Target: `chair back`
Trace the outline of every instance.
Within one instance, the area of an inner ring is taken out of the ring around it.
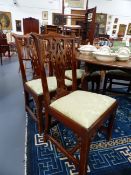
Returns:
[[[57,87],[56,94],[56,98],[59,98],[69,93],[65,84],[65,71],[69,65],[72,70],[72,78],[73,76],[72,89],[75,90],[76,90],[76,67],[75,52],[75,48],[74,41],[75,39],[68,36],[61,36],[54,37],[56,36],[45,38],[39,35],[33,34],[31,35],[33,36],[36,46],[37,53],[38,55],[39,65],[43,88],[43,93],[46,94],[47,101],[45,100],[48,103],[46,104],[50,104],[50,96],[47,85],[47,80],[45,75],[46,75],[44,66],[44,60],[46,60],[42,58],[46,56],[46,48],[48,45],[48,51],[50,54],[50,62],[52,66],[53,70],[54,75],[55,74],[57,81]]]
[[[29,80],[31,79],[38,78],[40,77],[40,73],[38,69],[38,66],[35,65],[38,64],[38,60],[35,47],[34,42],[31,36],[29,35],[22,35],[14,34],[12,35],[15,39],[16,47],[17,48],[18,56],[20,67],[21,72],[22,76],[23,83],[24,83]],[[28,61],[31,71],[30,70],[30,74],[29,76],[29,71],[28,73],[26,67],[25,69],[25,64],[23,64],[27,61]]]

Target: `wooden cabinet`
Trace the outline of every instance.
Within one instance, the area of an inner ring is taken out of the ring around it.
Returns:
[[[23,21],[23,26],[24,34],[26,34],[32,32],[39,33],[39,20],[31,17],[27,18],[24,18]]]

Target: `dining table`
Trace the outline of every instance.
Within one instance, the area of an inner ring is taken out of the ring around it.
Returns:
[[[76,60],[82,62],[86,63],[84,64],[85,68],[85,73],[82,78],[82,84],[83,90],[85,86],[87,87],[87,85],[84,84],[87,82],[84,81],[89,74],[95,71],[101,71],[112,70],[117,69],[122,70],[130,74],[131,74],[131,58],[130,56],[129,60],[125,61],[117,61],[119,60],[111,61],[100,61],[96,59],[93,55],[94,54],[87,54],[78,52],[76,55]]]

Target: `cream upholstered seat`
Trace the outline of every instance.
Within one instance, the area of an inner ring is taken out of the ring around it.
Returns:
[[[78,90],[74,92],[59,99],[52,103],[51,104],[50,106],[66,116],[79,124],[85,128],[88,128],[106,111],[116,100],[110,97],[104,95],[88,92]]]
[[[77,79],[81,79],[83,74],[84,74],[85,71],[81,69],[77,69],[76,71],[76,75]],[[72,80],[72,70],[66,70],[65,72],[65,76],[70,79]]]
[[[28,87],[32,89],[36,94],[41,95],[43,94],[42,84],[41,83],[41,79],[33,79],[35,80],[31,80],[25,83]],[[57,84],[56,77],[52,76],[54,77],[47,77],[47,81],[49,90],[49,92],[54,92],[57,88]],[[67,87],[68,87],[72,85],[72,81],[70,80],[65,79],[65,83]]]

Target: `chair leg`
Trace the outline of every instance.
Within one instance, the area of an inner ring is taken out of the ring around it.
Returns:
[[[127,92],[129,93],[131,90],[131,81],[130,81]]]
[[[96,91],[99,92],[100,88],[100,77],[99,80],[96,81]]]
[[[83,90],[87,91],[88,89],[88,78],[89,77],[85,76],[81,79],[81,86],[82,90]]]
[[[2,53],[0,53],[0,55],[1,65],[3,65],[2,60]]]
[[[115,118],[115,112],[110,116],[109,120],[108,127],[107,140],[110,140],[112,136],[113,126]]]
[[[8,57],[10,58],[11,57],[10,53],[10,49],[8,49]]]
[[[94,82],[93,81],[91,82],[92,86],[92,91],[94,91]]]
[[[103,93],[107,92],[106,91],[107,84],[108,78],[105,76],[104,84],[103,89]]]
[[[43,120],[42,116],[43,118],[42,113],[42,101],[38,99],[36,102],[36,107],[37,117],[38,127],[38,131],[41,135],[43,132]]]
[[[49,112],[45,111],[45,124],[44,133],[44,137],[43,138],[44,142],[47,142],[48,138],[49,131],[51,123],[51,116],[47,113]]]
[[[87,135],[84,139],[83,137],[81,143],[80,158],[80,164],[79,171],[79,175],[86,175],[87,173],[87,169],[88,159],[90,147],[90,141],[91,143],[90,137],[89,139]]]
[[[26,111],[26,106],[29,106],[29,96],[28,92],[24,91],[25,101],[25,109]]]
[[[110,78],[109,81],[109,90],[113,89],[112,88],[112,78]]]

